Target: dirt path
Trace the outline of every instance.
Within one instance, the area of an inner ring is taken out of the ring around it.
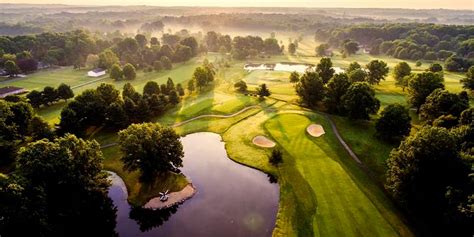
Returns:
[[[348,153],[352,158],[353,159],[360,164],[362,164],[362,163],[355,153],[352,150],[343,139],[340,134],[335,124],[332,120],[328,115],[324,114],[324,115],[329,122],[331,126],[333,131],[339,141]]]

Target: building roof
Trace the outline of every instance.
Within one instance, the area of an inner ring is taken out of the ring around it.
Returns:
[[[21,90],[25,90],[22,88],[11,86],[6,86],[8,87],[4,87],[0,88],[0,94],[4,94],[13,92]]]
[[[97,73],[102,72],[106,70],[101,68],[97,68],[90,71],[91,72]]]

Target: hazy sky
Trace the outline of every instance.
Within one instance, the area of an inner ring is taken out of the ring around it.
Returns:
[[[294,1],[288,0],[79,0],[81,1],[73,0],[0,0],[0,3],[31,3],[44,4],[53,3],[77,5],[145,5],[168,6],[268,6],[291,7],[350,7],[403,8],[432,9],[436,8],[459,9],[467,9],[474,10],[474,0],[333,0],[298,0]]]

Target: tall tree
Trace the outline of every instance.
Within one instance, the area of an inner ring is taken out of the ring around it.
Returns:
[[[124,155],[122,158],[126,170],[131,171],[140,170],[142,179],[146,180],[150,180],[158,174],[170,171],[175,171],[176,168],[182,167],[182,159],[184,155],[183,148],[179,136],[172,128],[164,127],[155,123],[145,123],[141,124],[132,124],[126,129],[119,132],[119,140],[120,148]]]
[[[462,84],[463,82],[463,87],[472,91],[474,90],[474,66],[471,66],[468,70],[468,71],[465,78],[461,79]]]
[[[348,78],[347,74],[335,74],[327,84],[324,102],[325,102],[325,106],[329,112],[333,113],[342,114],[344,113],[344,107],[342,103],[342,98],[346,93],[351,84]]]
[[[130,80],[134,80],[136,77],[136,70],[134,66],[132,64],[128,63],[124,65],[123,70],[123,75],[125,79]]]
[[[368,71],[367,80],[368,83],[373,84],[379,84],[380,81],[385,79],[389,71],[389,69],[387,65],[384,61],[380,60],[373,60],[367,64],[366,67]]]
[[[67,103],[67,100],[74,97],[74,93],[69,85],[67,85],[63,83],[61,83],[58,87],[57,89],[58,97],[61,99],[65,100]]]
[[[295,71],[291,73],[289,79],[291,83],[295,83],[299,82],[300,78],[300,76],[298,72]]]
[[[438,88],[433,91],[430,95],[426,97],[425,103],[420,107],[420,117],[425,120],[432,121],[442,115],[452,115],[458,117],[463,111],[469,107],[469,98],[465,97],[451,93],[449,91]]]
[[[405,62],[399,62],[394,68],[393,72],[393,76],[396,81],[396,84],[400,86],[405,87],[407,82],[406,81],[406,77],[410,75],[411,73],[411,67]]]
[[[302,102],[308,106],[313,107],[324,98],[324,84],[318,73],[314,72],[307,72],[300,77],[300,81],[296,85],[295,89]]]
[[[425,103],[426,97],[434,91],[434,90],[439,88],[444,89],[444,83],[443,85],[444,80],[442,75],[430,72],[425,72],[421,73],[415,74],[409,78],[408,83],[408,92],[409,102],[411,106],[419,110],[420,106]]]
[[[148,81],[145,85],[143,89],[143,95],[149,95],[149,96],[153,95],[157,94],[156,95],[160,94],[160,88],[157,82],[153,81]]]
[[[325,85],[331,78],[332,78],[335,72],[336,71],[332,68],[333,66],[332,62],[330,58],[322,58],[316,67],[316,71],[319,75]]]
[[[408,109],[403,106],[399,104],[391,104],[384,108],[376,122],[375,127],[378,135],[386,139],[390,140],[400,138],[406,136],[410,133],[411,125],[411,118]]]
[[[14,61],[10,60],[9,60],[4,63],[5,70],[8,76],[13,77],[17,76],[18,73],[19,75],[20,70],[16,63]]]
[[[368,84],[364,82],[356,82],[351,85],[348,89],[346,94],[342,98],[343,103],[344,107],[347,112],[348,116],[353,119],[359,119],[370,120],[370,114],[376,114],[380,106],[380,102],[375,96],[375,92],[373,88]]]
[[[123,72],[119,64],[113,64],[111,68],[110,69],[110,78],[115,80],[119,80],[122,79],[123,75]]]
[[[261,84],[257,89],[257,91],[256,91],[260,98],[262,98],[270,96],[271,94],[270,90],[268,89],[265,83],[263,84]]]
[[[294,55],[296,52],[296,45],[294,43],[290,43],[288,46],[288,51],[290,55]]]

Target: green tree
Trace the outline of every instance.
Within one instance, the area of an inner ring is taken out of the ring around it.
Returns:
[[[187,86],[188,91],[190,91],[192,93],[195,89],[195,80],[193,79],[191,80],[189,80]]]
[[[474,90],[474,66],[471,66],[468,70],[465,78],[461,79],[461,81],[463,84],[463,88],[471,90],[471,91]]]
[[[168,91],[176,90],[175,89],[175,85],[173,80],[171,79],[173,78],[168,77],[166,85]]]
[[[16,63],[14,61],[10,60],[9,60],[4,63],[4,67],[7,74],[8,75],[11,77],[13,77],[17,76],[18,73],[19,75],[20,70]]]
[[[375,127],[378,135],[386,139],[390,140],[400,138],[406,136],[410,133],[411,125],[411,118],[408,109],[403,106],[399,104],[391,104],[384,108],[376,122]]]
[[[101,103],[104,108],[113,103],[121,103],[120,95],[120,91],[115,88],[112,84],[101,83],[96,89],[97,97],[101,100],[96,102]]]
[[[432,63],[434,64],[431,64],[429,68],[426,70],[434,73],[441,72],[443,71],[443,68],[441,64],[437,63]]]
[[[118,64],[119,63],[119,59],[115,53],[111,50],[110,49],[106,49],[101,53],[99,54],[99,58],[98,67],[101,68],[106,69],[110,69],[114,64]]]
[[[270,90],[268,89],[265,83],[263,84],[262,84],[258,87],[256,91],[260,98],[262,98],[270,96],[271,94]]]
[[[172,68],[172,63],[170,59],[168,59],[170,58],[166,56],[162,56],[160,60],[165,70],[171,70]]]
[[[406,82],[405,77],[409,76],[411,73],[411,67],[405,62],[399,62],[394,68],[393,72],[393,76],[396,81],[396,84],[400,86],[404,87],[406,86]]]
[[[380,106],[380,102],[375,96],[375,92],[373,88],[368,84],[364,82],[356,82],[351,85],[348,89],[346,93],[342,98],[342,103],[349,117],[353,119],[359,119],[370,120],[370,114],[376,114]]]
[[[396,201],[416,216],[425,220],[436,226],[436,230],[444,232],[454,233],[473,232],[467,221],[464,228],[460,222],[461,218],[455,218],[463,211],[459,209],[460,205],[452,200],[452,195],[461,195],[467,198],[472,192],[463,195],[463,190],[468,190],[470,185],[472,191],[472,184],[468,178],[471,164],[463,162],[459,154],[457,141],[461,140],[453,133],[444,128],[425,126],[420,129],[415,135],[410,136],[391,152],[387,164],[388,164],[386,188],[392,195]],[[449,224],[442,224],[447,220]],[[452,218],[448,221],[446,218]]]
[[[348,73],[348,77],[350,81],[350,82],[354,83],[355,82],[362,82],[366,81],[367,76],[368,76],[366,71],[364,69],[358,68],[360,69],[355,69],[351,71]]]
[[[353,62],[351,63],[350,64],[348,68],[347,67],[346,73],[349,74],[353,71],[360,69],[362,69],[361,65],[357,62]]]
[[[126,127],[128,123],[128,117],[124,109],[122,104],[117,102],[114,102],[107,107],[106,114],[106,124],[111,127],[120,129]]]
[[[0,211],[3,218],[2,227],[2,235],[13,236],[88,236],[97,234],[101,236],[115,236],[116,212],[111,199],[107,197],[109,182],[107,178],[107,174],[102,171],[102,155],[99,144],[94,141],[87,141],[76,138],[73,134],[52,141],[42,140],[28,144],[19,151],[17,166],[13,174],[0,182],[0,199],[5,208]],[[70,205],[72,200],[75,205]],[[85,225],[91,228],[83,228]]]
[[[115,80],[119,80],[123,78],[123,72],[119,64],[113,64],[110,69],[110,78]]]
[[[171,104],[175,105],[179,103],[180,101],[179,95],[178,95],[177,91],[173,89],[173,90],[170,91],[169,96],[169,100]]]
[[[342,104],[342,98],[346,93],[351,84],[348,78],[347,74],[343,73],[334,75],[327,84],[326,91],[324,100],[325,106],[329,112],[339,114],[344,114],[344,108]]]
[[[63,83],[62,83],[57,87],[58,98],[65,100],[67,103],[67,100],[74,97],[74,95],[73,91],[70,86]]]
[[[39,108],[43,103],[43,97],[42,92],[40,92],[36,90],[33,90],[27,94],[26,97],[27,98],[29,103],[35,108]]]
[[[32,139],[36,141],[37,140],[44,139],[42,138],[50,139],[54,138],[54,133],[53,129],[48,122],[44,121],[41,117],[35,116],[34,116],[29,123],[28,132],[32,138]]]
[[[409,78],[408,83],[408,92],[409,102],[411,106],[419,110],[420,106],[425,103],[425,100],[428,95],[436,89],[440,88],[444,90],[444,83],[443,85],[444,80],[442,76],[438,74],[430,72],[424,72],[422,73],[414,74]]]
[[[184,88],[183,88],[182,84],[178,83],[176,86],[176,90],[179,96],[184,96],[185,94]]]
[[[123,75],[125,79],[130,80],[134,80],[136,77],[136,70],[134,66],[132,64],[128,63],[124,65],[123,70]]]
[[[439,88],[433,91],[430,95],[426,97],[425,104],[421,105],[419,114],[421,118],[428,121],[432,121],[441,116],[442,115],[452,115],[458,117],[463,111],[469,107],[469,102],[468,98],[463,98],[460,96],[443,89]]]
[[[323,82],[325,84],[332,78],[335,72],[335,70],[331,67],[333,66],[332,62],[330,58],[322,58],[316,67],[316,71],[319,75]]]
[[[234,88],[236,88],[236,90],[242,93],[246,93],[247,91],[247,83],[246,85],[245,81],[241,80],[239,81],[234,84]]]
[[[158,72],[162,71],[164,68],[163,64],[162,62],[157,60],[157,61],[154,62],[153,65],[154,70]]]
[[[156,95],[160,94],[160,88],[157,82],[153,81],[148,81],[145,85],[143,89],[143,95],[147,95],[149,96],[153,95],[157,94]]]
[[[324,98],[324,84],[318,73],[314,72],[307,72],[301,76],[299,83],[298,81],[295,88],[298,95],[303,103],[310,107],[313,107]]]
[[[148,41],[145,35],[141,34],[137,34],[135,37],[135,39],[137,42],[140,48],[145,48],[148,43]]]
[[[291,83],[295,83],[299,82],[300,78],[300,76],[298,72],[295,71],[291,73],[289,79]]]
[[[145,123],[141,124],[132,124],[126,129],[119,132],[119,140],[120,148],[123,154],[122,159],[126,170],[131,171],[140,170],[142,179],[147,180],[151,180],[158,174],[170,171],[175,171],[176,168],[182,167],[182,159],[184,155],[183,148],[179,136],[172,128],[164,127],[155,123]]]
[[[368,83],[373,84],[379,84],[380,81],[385,79],[389,71],[389,69],[387,65],[384,61],[378,60],[373,60],[367,64],[366,67],[368,71],[367,79]]]
[[[42,100],[44,104],[44,105],[48,105],[57,101],[58,97],[58,92],[55,88],[48,86],[46,86],[43,90],[42,94],[43,98]]]

